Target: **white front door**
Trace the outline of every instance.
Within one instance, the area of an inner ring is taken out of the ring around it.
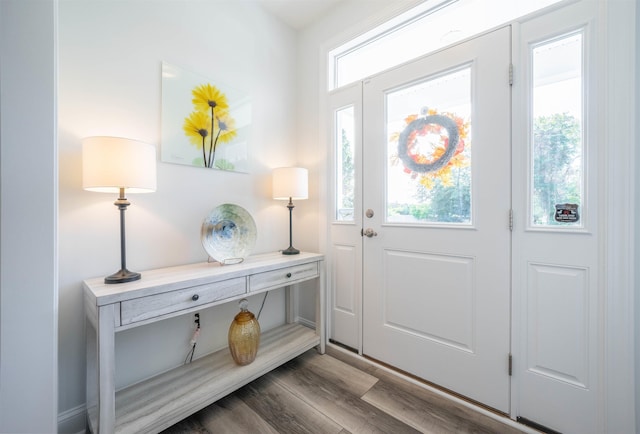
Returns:
[[[510,155],[510,28],[506,27],[365,80],[363,87],[363,228],[363,354],[503,412],[509,413],[510,289],[510,196],[511,192]]]

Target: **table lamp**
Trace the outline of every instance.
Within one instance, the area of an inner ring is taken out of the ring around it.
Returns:
[[[294,248],[292,244],[292,211],[294,207],[292,200],[294,199],[299,200],[308,198],[308,171],[304,168],[290,167],[274,168],[272,181],[273,183],[273,199],[289,201],[287,207],[289,210],[289,239],[290,243],[288,248],[282,251],[282,254],[289,255],[300,254],[299,250]]]
[[[156,151],[153,145],[125,138],[97,136],[83,139],[82,144],[83,176],[83,189],[90,191],[113,193],[118,193],[120,197],[113,203],[118,207],[120,214],[121,270],[105,278],[105,283],[110,284],[129,282],[141,279],[141,273],[128,271],[126,265],[125,230],[125,212],[130,203],[125,196],[125,190],[130,193],[141,193],[152,192],[156,190]]]

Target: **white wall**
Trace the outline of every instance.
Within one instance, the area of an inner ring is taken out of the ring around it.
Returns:
[[[55,433],[57,422],[57,265],[56,260],[57,238],[57,160],[55,107],[56,103],[56,50],[57,6],[55,1],[2,0],[0,7],[0,246],[0,432],[23,433]]]
[[[288,246],[288,212],[284,203],[271,200],[270,172],[273,167],[296,164],[295,124],[296,126],[296,33],[251,3],[219,1],[115,1],[60,0],[59,58],[60,254],[60,321],[59,344],[60,411],[80,409],[84,403],[84,331],[81,280],[113,273],[119,268],[119,219],[113,196],[81,190],[81,138],[92,135],[116,135],[142,140],[161,147],[161,61],[166,61],[249,93],[253,103],[249,175],[158,162],[158,188],[156,193],[128,196],[132,204],[127,211],[127,266],[133,271],[207,260],[199,238],[202,220],[215,205],[228,202],[243,206],[253,215],[259,231],[255,253],[274,251]],[[117,388],[181,363],[186,354],[194,319],[189,315],[117,334]],[[238,309],[235,304],[201,312],[202,332],[197,353],[203,354],[226,345],[227,327]],[[283,293],[270,294],[260,320],[264,330],[283,320]],[[300,238],[295,246],[308,250],[316,245]],[[263,298],[250,299],[250,309],[256,312]],[[296,211],[315,204],[313,199],[296,205]]]

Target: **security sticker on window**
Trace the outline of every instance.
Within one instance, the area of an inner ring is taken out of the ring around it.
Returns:
[[[578,204],[570,204],[566,203],[564,204],[556,204],[555,207],[556,208],[555,215],[555,220],[560,223],[575,223],[579,221]]]

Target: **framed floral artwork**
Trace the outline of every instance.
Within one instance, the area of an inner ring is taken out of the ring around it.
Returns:
[[[246,93],[227,85],[187,71],[177,66],[162,62],[162,112],[161,159],[166,162],[227,171],[248,172],[249,138],[251,122],[251,100]]]

